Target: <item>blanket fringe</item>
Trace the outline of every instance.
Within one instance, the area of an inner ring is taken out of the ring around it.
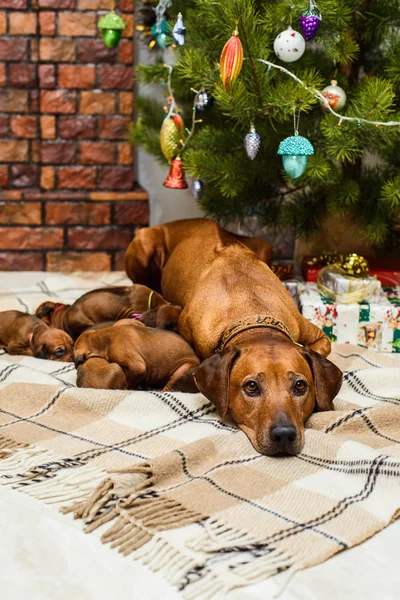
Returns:
[[[21,443],[0,434],[0,460],[8,457],[12,454],[18,449],[23,448],[27,446],[27,444]]]

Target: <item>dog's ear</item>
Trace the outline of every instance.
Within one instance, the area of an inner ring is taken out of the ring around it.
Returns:
[[[37,358],[42,358],[40,359],[48,360],[49,358],[49,353],[46,344],[43,344],[37,348],[34,352],[34,356]]]
[[[193,376],[198,388],[202,394],[212,401],[221,417],[223,417],[227,414],[229,406],[229,376],[233,365],[240,353],[240,349],[236,346],[230,346],[222,352],[215,354],[205,360],[197,367],[193,370]]]
[[[51,320],[51,316],[53,313],[57,305],[56,303],[50,301],[46,301],[40,305],[36,311],[36,317],[37,317],[42,320],[48,324],[50,324]]]
[[[336,365],[326,358],[314,351],[308,350],[305,354],[312,370],[315,387],[316,401],[316,410],[321,411],[328,411],[334,409],[333,400],[338,393],[342,384],[343,374],[341,370]]]

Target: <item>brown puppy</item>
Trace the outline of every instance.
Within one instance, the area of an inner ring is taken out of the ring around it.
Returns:
[[[59,329],[49,327],[36,317],[19,311],[11,311],[0,312],[0,348],[6,347],[9,354],[14,355],[25,355],[40,358],[58,361],[72,362],[73,358],[73,342],[69,335],[65,332]]]
[[[174,383],[201,363],[190,346],[178,335],[174,333],[150,328],[140,325],[135,326],[121,325],[87,331],[80,336],[76,342],[74,353],[75,363],[78,369],[78,386],[83,387],[107,387],[110,380],[124,386],[122,389],[134,389],[146,387],[163,388],[167,390],[179,390]],[[93,358],[102,359],[101,363],[92,362]],[[85,369],[81,370],[81,365],[86,365]]]
[[[42,303],[36,311],[36,316],[49,325],[62,329],[68,333],[75,340],[88,328],[102,322],[115,321],[130,317],[134,314],[141,314],[153,308],[168,304],[159,294],[142,285],[111,287],[96,289],[83,295],[71,305],[64,305],[59,303],[47,302]]]
[[[330,342],[323,331],[306,320],[298,311],[290,295],[268,266],[247,247],[212,221],[202,220],[180,221],[140,230],[128,248],[126,255],[127,273],[133,281],[140,282],[147,278],[146,269],[151,273],[153,283],[157,278],[161,283],[162,294],[168,300],[183,307],[179,322],[180,335],[193,346],[200,357],[206,360],[193,373],[201,392],[215,403],[221,415],[225,415],[228,410],[259,452],[271,455],[282,452],[297,454],[304,445],[304,423],[314,409],[327,410],[334,408],[332,402],[340,387],[342,375],[340,370],[324,357],[330,353]]]
[[[167,304],[150,310],[143,313],[138,319],[138,321],[149,327],[157,328],[175,332],[175,333],[179,333],[178,327],[178,323],[182,308],[179,306]]]

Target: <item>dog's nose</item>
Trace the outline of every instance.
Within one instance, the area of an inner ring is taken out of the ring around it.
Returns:
[[[270,438],[277,446],[280,450],[284,452],[290,449],[291,445],[296,441],[297,435],[296,428],[292,425],[287,425],[283,426],[276,426],[270,429]]]

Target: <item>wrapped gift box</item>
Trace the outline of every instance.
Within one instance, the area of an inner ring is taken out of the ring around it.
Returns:
[[[392,258],[367,258],[371,277],[375,274],[383,286],[389,286],[393,287],[400,286],[400,259]],[[308,262],[313,258],[310,256],[304,256],[302,263],[302,271],[304,279],[308,282],[317,282],[318,272],[324,266],[323,264],[309,265]]]
[[[336,304],[321,296],[315,283],[298,284],[300,309],[304,317],[323,330],[331,340],[340,343],[356,344],[384,352],[400,352],[400,287],[394,288],[384,288],[365,302],[358,304]]]

